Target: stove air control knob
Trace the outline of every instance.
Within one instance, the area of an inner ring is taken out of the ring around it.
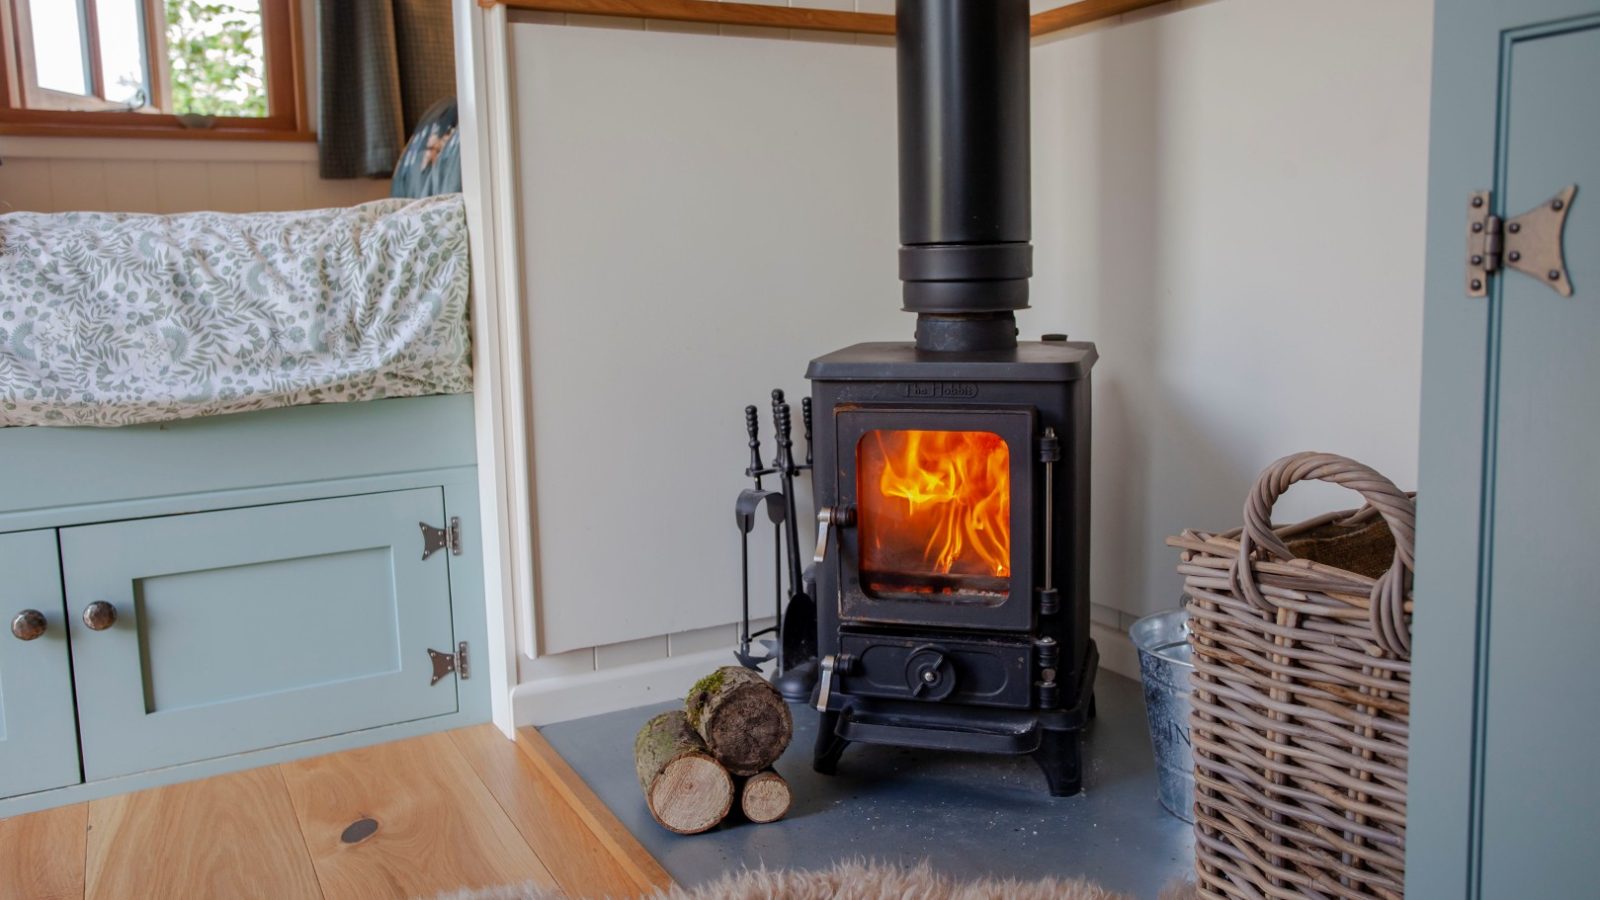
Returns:
[[[906,667],[907,684],[913,698],[934,701],[944,700],[955,691],[957,681],[955,669],[946,652],[937,646],[929,645],[917,648],[908,659]]]

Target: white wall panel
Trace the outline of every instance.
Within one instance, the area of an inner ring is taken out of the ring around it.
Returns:
[[[512,30],[531,372],[541,651],[550,653],[724,624],[737,617],[739,559],[731,506],[746,463],[741,407],[760,404],[768,438],[767,390],[783,385],[796,401],[805,391],[804,368],[811,357],[855,341],[909,338],[914,322],[898,309],[892,53],[868,46],[519,23]]]
[[[1426,1],[1301,4],[1187,0],[1037,41],[1034,49],[1035,309],[1020,316],[1025,337],[1062,329],[1097,342],[1094,597],[1110,635],[1138,614],[1175,605],[1179,584],[1162,538],[1182,528],[1233,525],[1254,473],[1280,454],[1316,447],[1371,461],[1407,486],[1415,482],[1430,12]],[[674,35],[650,21],[646,32],[514,25],[532,365],[543,643],[550,652],[726,622],[737,609],[735,535],[722,523],[739,480],[737,408],[779,382],[798,392],[807,358],[853,340],[908,338],[910,318],[896,311],[892,54],[837,44]],[[1283,503],[1285,521],[1356,500],[1336,490],[1297,489]]]
[[[1275,0],[1229,0],[1164,6],[1125,18],[1121,24],[1036,43],[1033,68],[1036,279],[1024,332],[1058,328],[1098,343],[1102,358],[1095,372],[1093,599],[1134,614],[1174,607],[1180,591],[1174,555],[1161,541],[1184,527],[1219,528],[1239,525],[1245,493],[1258,471],[1283,454],[1310,449],[1342,453],[1369,462],[1408,488],[1416,485],[1431,13],[1428,0],[1285,3]],[[1280,504],[1280,522],[1360,504],[1354,493],[1298,487]]]

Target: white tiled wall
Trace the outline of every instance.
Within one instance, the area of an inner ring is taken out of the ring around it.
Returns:
[[[389,195],[389,181],[373,179],[328,181],[318,178],[314,144],[266,144],[119,139],[0,137],[0,212],[116,211],[166,213],[206,210],[233,212],[269,211],[348,206]]]
[[[738,625],[728,624],[548,655],[535,659],[522,658],[520,672],[523,682],[575,675],[717,650],[729,650],[728,664],[734,662],[731,653],[738,641]],[[760,631],[772,625],[772,619],[752,621],[752,631]]]

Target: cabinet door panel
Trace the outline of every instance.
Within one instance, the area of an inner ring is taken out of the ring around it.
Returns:
[[[427,651],[454,649],[446,553],[422,561],[418,522],[443,523],[442,491],[426,489],[88,526],[61,531],[86,777],[96,779],[453,712],[458,706],[453,676],[430,688],[431,664]],[[83,608],[101,600],[117,607],[117,621],[105,631],[91,631],[80,618]]]
[[[5,573],[0,591],[0,678],[0,798],[79,783],[80,775],[66,624],[61,588],[55,530],[0,534],[0,572]],[[46,625],[43,635],[27,641],[15,638],[9,628],[14,617],[28,608],[43,613]]]
[[[1592,690],[1595,640],[1600,634],[1600,615],[1590,543],[1600,528],[1600,479],[1592,469],[1600,451],[1600,187],[1600,103],[1592,89],[1600,82],[1600,17],[1527,31],[1510,39],[1502,117],[1505,124],[1501,185],[1504,212],[1513,216],[1538,206],[1566,184],[1580,185],[1566,225],[1565,250],[1575,295],[1564,299],[1538,280],[1512,273],[1501,283],[1495,435],[1491,460],[1487,631],[1482,778],[1481,889],[1483,896],[1580,896],[1594,891],[1588,863],[1600,825],[1600,774],[1590,758],[1600,742],[1600,695]]]

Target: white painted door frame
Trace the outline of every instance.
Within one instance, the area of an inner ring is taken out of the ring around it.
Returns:
[[[516,157],[513,146],[506,10],[502,5],[484,9],[471,0],[454,0],[457,91],[463,182],[469,228],[472,271],[476,431],[489,644],[483,674],[491,683],[493,722],[510,737],[515,729],[511,695],[518,682],[518,653],[538,654],[532,552],[531,480],[521,275],[516,264],[520,225],[516,200]]]

